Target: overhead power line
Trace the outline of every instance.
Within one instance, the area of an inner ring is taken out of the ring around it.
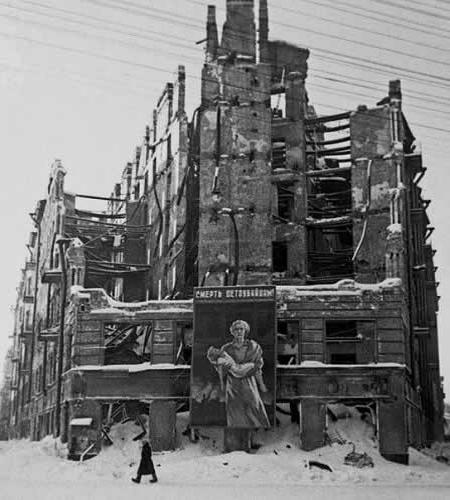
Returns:
[[[82,35],[83,37],[87,35],[99,40],[120,44],[128,47],[137,48],[146,52],[150,52],[153,47],[141,45],[134,43],[126,42],[112,38],[101,37],[97,35],[76,30],[69,30],[62,26],[47,25],[33,20],[23,19],[18,17],[1,14],[0,15],[9,19],[18,20],[53,30],[57,29],[61,31]],[[38,14],[47,17],[75,23],[79,25],[96,27],[95,25],[77,20],[69,19],[63,16],[39,13]],[[446,105],[448,102],[440,101],[436,101],[432,96],[421,93],[420,97],[421,101],[427,101],[426,97],[430,97],[430,102]],[[144,35],[143,38],[163,44],[168,43]],[[179,53],[175,53],[164,49],[163,53],[179,58]],[[175,44],[185,49],[190,49],[198,53],[198,51],[187,45]],[[193,61],[197,62],[198,58],[186,56],[185,57]],[[118,33],[127,35],[130,33],[119,30]],[[25,3],[44,5],[33,1]],[[34,13],[34,10],[25,9],[26,12]],[[77,15],[79,14],[68,11],[64,11],[73,14]],[[5,5],[1,1],[0,5]],[[21,10],[20,8],[12,7]]]
[[[444,98],[440,99],[435,98],[438,96],[422,92],[415,92],[408,89],[405,93],[405,91],[402,92],[405,97],[416,100],[422,102],[427,102],[432,104],[436,104],[444,106],[450,106],[449,100]],[[367,78],[358,78],[353,75],[350,76],[347,74],[338,73],[333,71],[321,70],[310,68],[308,72],[309,75],[319,74],[320,75],[329,75],[338,77],[346,79],[345,82],[349,84],[354,84],[354,82],[361,82],[366,85],[368,80]],[[381,87],[377,89],[382,93],[385,87]],[[384,81],[381,85],[385,85]]]
[[[354,83],[335,78],[326,77],[322,76],[316,76],[316,78],[337,83],[343,84],[356,87],[370,90],[374,90],[378,92],[380,91],[378,88],[373,86]],[[446,111],[441,109],[442,110],[432,108],[428,108],[421,106],[415,105],[411,105],[408,107],[412,108],[427,112],[436,113],[442,114],[450,116],[450,110]],[[367,95],[359,93],[354,93],[352,94],[367,98]],[[376,96],[372,98],[376,100]]]
[[[51,12],[53,14],[47,14],[34,10],[8,4],[1,3],[1,5],[18,10],[21,10],[53,18],[58,18],[53,12],[58,12],[72,16],[76,16],[82,20],[84,25],[90,26],[110,31],[128,36],[145,39],[154,40],[154,38],[149,38],[145,33],[149,33],[157,36],[161,36],[163,40],[167,42],[168,35],[167,32],[157,31],[146,25],[144,34],[142,31],[142,27],[132,24],[108,20],[102,17],[95,16],[85,13],[80,13],[66,9],[63,9],[48,5],[43,3],[30,0],[19,0],[23,3],[44,9]],[[128,31],[126,32],[110,28],[105,28],[98,25],[86,24],[86,19],[92,20],[100,24],[119,27],[134,30],[132,33]],[[178,40],[186,43],[186,36],[180,36],[176,34],[170,34],[170,38]],[[80,24],[81,20],[74,20],[66,17],[66,18],[58,17],[68,22]],[[191,43],[195,43],[193,39]]]
[[[272,23],[286,28],[298,30],[300,29],[304,32],[310,33],[327,38],[330,38],[342,41],[359,46],[364,46],[368,48],[385,51],[413,59],[421,60],[429,63],[430,61],[445,66],[450,67],[449,62],[418,55],[392,48],[385,47],[365,42],[361,40],[356,40],[342,36],[325,33],[311,28],[285,23],[278,22],[276,23]],[[125,9],[122,7],[116,3],[112,5],[103,3],[96,0],[83,0],[98,4],[99,3],[110,8]],[[137,5],[131,2],[130,1],[120,0],[120,3],[126,5]],[[199,3],[195,0],[187,0],[195,3]],[[438,77],[435,75],[429,75],[430,77],[434,78]],[[184,19],[195,20],[192,18],[188,18],[184,17]],[[116,2],[116,0],[111,1]]]
[[[385,63],[380,63],[367,58],[361,58],[354,56],[346,56],[340,53],[315,47],[310,46],[313,50],[329,53],[335,56],[341,56],[348,57],[355,60],[363,62],[368,62],[391,69],[400,69],[416,75],[434,79],[440,81],[450,83],[450,79],[442,76],[418,71],[392,65]],[[106,7],[114,9],[115,7],[119,9],[127,11],[125,7],[114,5],[106,4],[97,0],[83,0],[91,3],[100,4]],[[399,53],[403,55],[411,57],[411,55],[400,51],[396,51],[391,49],[373,46],[370,47],[381,50],[385,50],[389,52]],[[332,37],[338,39],[339,39],[360,45],[370,45],[365,43],[343,38],[344,37]],[[279,25],[295,29],[299,29],[299,26],[289,25],[282,23],[278,23]],[[307,29],[302,27],[302,31],[307,31],[319,34],[323,36],[328,36],[316,31]],[[450,65],[446,62],[440,61],[435,61],[449,67]],[[429,63],[431,59],[418,57],[420,59],[422,59]],[[130,4],[130,2],[126,2],[122,0],[122,4]],[[151,15],[152,14],[139,12],[139,14]],[[142,5],[141,8],[145,8]]]
[[[273,6],[272,8],[298,14],[302,16],[309,17],[331,23],[335,26],[341,26],[364,33],[366,35],[371,34],[384,37],[390,40],[394,38],[392,34],[386,33],[367,27],[361,27],[354,24],[346,23],[335,19],[331,19],[313,14],[303,11],[301,13],[297,10],[277,6]],[[416,47],[420,46],[447,53],[449,53],[450,49],[431,44],[421,40],[420,42],[408,39],[396,34],[395,39],[398,41],[403,41]]]
[[[425,2],[414,0],[409,0],[409,4],[410,3],[417,5],[421,7],[425,7],[440,10],[438,11],[450,12],[450,9],[446,9],[444,6],[446,4],[448,5],[448,0],[437,0],[435,1],[439,2],[444,5],[438,5],[440,6],[430,4]]]
[[[150,53],[155,48],[148,46],[142,45],[135,42],[129,42],[109,37],[106,37],[61,26],[55,26],[28,19],[24,19],[19,17],[5,14],[0,14],[0,17],[16,21],[19,21],[37,26],[43,27],[55,31],[53,30],[79,35],[88,36],[94,39],[102,41],[110,42],[127,47],[135,48]],[[174,57],[179,58],[179,53],[177,53],[166,50],[165,53]],[[198,61],[198,58],[194,58],[193,56],[183,55],[183,58],[193,61]],[[155,39],[154,38],[153,43],[159,43],[166,44],[166,42]],[[185,49],[186,49],[186,46],[179,44],[175,44]],[[49,16],[53,18],[60,19],[60,16]],[[77,24],[82,24],[81,22]]]
[[[373,0],[374,2],[391,7],[392,7],[409,12],[413,12],[422,16],[424,15],[428,17],[432,17],[441,20],[450,21],[450,16],[446,16],[441,14],[433,13],[428,10],[419,9],[411,6],[410,3],[415,3],[409,0],[407,7],[399,5],[394,2],[387,0]],[[423,7],[423,2],[422,5]]]
[[[128,60],[110,56],[105,54],[98,54],[94,52],[82,49],[70,47],[67,47],[52,43],[34,39],[24,36],[2,32],[0,32],[0,37],[14,39],[36,44],[39,45],[48,47],[81,55],[87,55],[98,59],[102,59],[144,69],[149,70],[166,73],[174,73],[168,70],[163,69],[153,65],[136,62],[132,62]]]
[[[385,66],[390,69],[389,74],[391,74],[393,69],[396,71],[402,71],[404,76],[406,73],[407,77],[412,71],[416,75],[420,75],[424,78],[421,80],[428,83],[431,80],[427,79],[430,77],[436,79],[443,78],[436,75],[430,75],[426,73],[422,73],[412,70],[382,63],[378,63],[377,61],[373,61],[369,59],[365,59],[357,58],[361,63],[368,63],[374,65]],[[335,57],[341,57],[352,58],[352,56],[347,56],[344,54],[328,51],[319,48],[311,47],[314,50],[324,52],[329,52]],[[440,85],[440,87],[448,89],[448,85]],[[85,1],[95,2],[98,0],[82,0]],[[188,48],[192,50],[192,46]],[[430,84],[434,84],[431,81]],[[447,81],[450,81],[448,78]]]
[[[104,59],[109,61],[116,62],[132,66],[159,72],[173,74],[171,71],[152,65],[142,63],[132,62],[123,59],[105,55],[98,54],[90,51],[61,46],[52,43],[35,40],[27,37],[7,34],[0,32],[0,36],[10,38],[19,39],[27,42],[34,43],[60,50],[83,55],[87,55],[96,58]],[[450,130],[445,129],[428,125],[424,125],[411,122],[411,125],[415,125],[432,130],[437,131],[450,133]],[[192,76],[190,77],[200,79],[198,76]],[[328,89],[332,91],[336,89]],[[240,86],[234,86],[237,88]]]
[[[130,14],[147,17],[153,20],[160,20],[164,22],[179,24],[188,28],[198,28],[203,25],[195,19],[183,16],[184,19],[189,19],[193,22],[187,22],[178,19],[174,16],[174,12],[170,12],[159,9],[152,6],[146,8],[142,6],[142,10],[138,10],[135,8],[130,7],[130,3],[124,2],[123,6],[115,4],[116,5],[109,4],[99,0],[82,0],[82,1],[115,10],[118,10]],[[156,14],[158,12],[168,16],[166,17]]]
[[[435,0],[441,4],[448,5],[448,0]],[[438,8],[448,12],[450,12],[450,9],[447,9],[441,5],[438,7],[434,7],[437,8]],[[414,1],[413,3],[419,4],[419,2],[421,6],[423,4],[420,2]]]
[[[107,56],[105,57],[109,60],[113,60],[122,63],[130,64],[148,69],[170,73],[172,73],[164,69],[153,66],[143,64],[133,63],[116,58],[110,58]],[[52,44],[53,47],[65,50],[73,51],[87,55],[104,58],[104,55],[94,54],[88,51],[81,51],[78,49],[73,49],[65,47],[59,47]],[[445,131],[447,130],[439,128],[427,126],[429,128],[433,130]],[[31,42],[42,43],[38,41],[29,39],[27,40]],[[420,124],[414,124],[418,126],[428,128],[424,125]],[[328,89],[332,92],[337,89]],[[354,93],[350,93],[349,95],[354,95]],[[359,94],[366,98],[367,96]],[[370,99],[372,97],[368,97]]]
[[[440,36],[444,35],[445,38],[449,38],[447,30],[440,28],[434,24],[425,23],[421,17],[419,22],[409,19],[402,19],[402,22],[407,21],[407,23],[420,29],[424,27],[429,28],[431,31],[430,35],[438,32],[440,35],[435,36]],[[357,5],[353,3],[341,0],[339,0],[339,4],[349,6],[353,9],[357,9],[358,11],[362,11],[367,13],[374,14],[379,16],[380,12],[377,10],[369,9],[366,4],[362,8],[360,1]],[[392,17],[390,14],[385,14],[387,15],[383,15],[383,19],[384,18],[391,21]],[[331,1],[327,0],[327,1],[331,3]]]
[[[127,80],[130,83],[125,87],[122,82],[110,79],[103,79],[96,75],[94,80],[91,75],[87,76],[77,72],[69,71],[58,68],[50,68],[40,65],[33,65],[28,68],[11,65],[0,62],[0,67],[18,73],[30,73],[39,76],[48,81],[50,77],[64,76],[72,82],[90,87],[100,91],[105,91],[117,96],[127,97],[138,94],[143,97],[149,97],[162,91],[161,85],[158,87],[150,85],[142,86],[137,86],[135,81]]]
[[[332,57],[315,53],[313,58],[321,59],[334,64],[338,63],[342,65],[354,68],[366,70],[391,77],[394,75],[402,78],[406,78],[412,81],[425,85],[445,90],[449,89],[448,85],[428,80],[425,76],[412,76],[407,69],[395,68],[389,70],[385,69],[382,69],[370,61],[366,61],[360,57],[358,62],[354,62],[351,56],[341,55],[334,53]],[[319,51],[322,49],[313,49]]]
[[[340,0],[339,3],[335,2],[330,2],[326,3],[316,0],[297,0],[324,7],[355,16],[372,21],[370,22],[376,21],[385,25],[389,25],[415,32],[417,34],[418,32],[440,38],[450,39],[450,37],[446,31],[440,30],[435,26],[430,26],[429,30],[424,29],[424,26],[413,21],[402,19],[401,21],[390,16],[385,16],[379,12],[365,8],[361,9],[359,5],[353,4]],[[367,13],[373,14],[370,17]],[[345,6],[349,6],[348,10]],[[378,17],[373,17],[374,14]]]

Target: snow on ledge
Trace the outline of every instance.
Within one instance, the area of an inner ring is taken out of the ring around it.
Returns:
[[[407,366],[404,364],[389,362],[379,363],[357,364],[327,364],[317,361],[304,361],[298,365],[286,365],[287,367],[300,368],[347,368],[345,369],[352,368],[404,368]]]
[[[120,302],[115,300],[109,296],[105,294],[107,298],[109,305],[113,308],[131,308],[129,309],[138,308],[142,308],[148,306],[152,306],[160,307],[162,304],[169,305],[171,304],[175,306],[174,309],[180,309],[185,310],[185,308],[176,307],[176,304],[180,305],[180,301],[172,300],[153,300],[141,302]],[[186,302],[192,303],[192,300],[181,301]]]
[[[70,288],[70,295],[78,298],[87,299],[91,298],[91,294],[100,294],[109,307],[103,307],[96,312],[114,311],[115,313],[119,309],[126,312],[127,309],[132,310],[136,309],[136,310],[154,306],[155,309],[185,311],[187,307],[193,303],[193,299],[182,300],[184,301],[170,300],[153,300],[138,302],[121,302],[115,300],[107,294],[103,288],[85,288],[79,285],[75,285]]]
[[[112,314],[120,314],[124,316],[128,316],[131,318],[135,317],[136,313],[138,313],[141,311],[130,311],[123,307],[108,307],[97,309],[92,309],[89,314],[103,314],[107,313]],[[172,314],[185,313],[187,309],[178,307],[162,307],[164,308],[144,310],[141,312],[148,312],[159,313],[157,312]],[[149,305],[148,301],[145,305]]]
[[[85,417],[83,418],[73,418],[70,422],[70,426],[84,426],[89,427],[92,423],[93,419],[89,417]]]
[[[73,368],[69,371],[77,372],[75,371],[101,371],[105,372],[118,371],[124,371],[130,373],[140,372],[154,370],[163,370],[186,369],[190,369],[190,365],[176,365],[168,363],[152,364],[148,362],[144,362],[146,363],[134,364],[103,365],[83,365]]]
[[[371,284],[367,284],[359,283],[351,279],[345,279],[333,284],[320,285],[298,286],[277,286],[277,291],[283,294],[283,298],[286,298],[286,295],[294,297],[305,295],[352,295],[359,294],[366,292],[381,293],[383,290],[397,288],[402,286],[402,282],[400,278],[390,278],[379,283]]]
[[[134,373],[155,370],[163,370],[190,369],[191,365],[176,365],[169,363],[153,364],[146,362],[147,363],[135,364],[107,365],[82,365],[71,369],[72,372],[81,371],[100,371],[104,372],[123,371],[130,373]],[[328,364],[317,361],[305,361],[300,364],[294,365],[278,365],[278,367],[291,369],[308,368],[335,368],[339,369],[358,368],[406,368],[405,364],[389,362],[379,363],[357,364]]]
[[[393,223],[387,227],[387,231],[392,234],[401,234],[402,232],[402,224],[398,223]]]
[[[72,285],[70,288],[70,296],[75,296],[81,299],[88,299],[90,298],[90,294],[86,292],[86,289],[79,285]]]

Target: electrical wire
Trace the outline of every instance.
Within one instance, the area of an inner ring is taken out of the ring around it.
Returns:
[[[150,33],[154,35],[163,37],[161,41],[167,42],[167,32],[160,31],[156,31],[147,25],[145,28],[145,33],[142,33],[142,28],[137,25],[114,21],[108,20],[103,17],[94,16],[86,13],[87,12],[80,13],[66,9],[63,9],[40,2],[29,0],[19,0],[23,3],[39,7],[54,12],[59,12],[81,18],[81,21],[71,19],[66,17],[57,16],[62,20],[78,24],[83,23],[85,24],[86,19],[92,20],[102,24],[135,30],[138,31],[133,33],[116,30],[109,28],[104,28],[98,25],[86,24],[89,26],[133,37],[154,41],[154,39],[147,36],[146,33]],[[27,8],[26,12],[42,15],[53,18],[58,18],[53,14],[45,14]],[[186,43],[186,37],[171,33],[170,36],[171,40],[175,39]],[[20,10],[25,10],[25,9],[7,4],[2,3],[1,5]],[[191,43],[195,43],[193,39]]]
[[[12,20],[19,21],[37,26],[43,27],[54,31],[55,29],[66,34],[69,33],[86,36],[101,41],[110,42],[126,47],[135,48],[147,52],[152,49],[151,47],[139,44],[135,42],[129,42],[84,32],[79,30],[69,29],[66,27],[51,25],[36,21],[21,18],[16,16],[4,14],[0,14],[1,17]],[[145,37],[145,39],[159,43],[168,44],[162,40],[153,39],[150,37]],[[179,57],[179,53],[171,52],[165,49],[165,53],[174,57]],[[190,60],[196,62],[198,59],[194,57],[184,54],[184,59]],[[182,44],[172,43],[171,45],[178,46],[186,50],[187,46]],[[76,23],[83,26],[94,26],[82,21]],[[49,15],[45,15],[48,17],[61,20],[61,16]]]
[[[367,232],[369,217],[369,212],[371,204],[371,172],[373,161],[373,159],[369,159],[367,169],[367,199],[364,211],[364,223],[362,232],[361,237],[356,248],[352,257],[353,263],[356,259],[364,242]]]
[[[23,0],[25,1],[27,0]]]
[[[45,4],[34,2],[27,0],[21,0],[23,1],[30,4],[35,5],[45,6]],[[71,11],[68,11],[64,9],[56,9],[60,11],[69,13],[72,15],[80,15],[77,13],[75,13]],[[66,20],[70,22],[76,22],[79,24],[80,22],[65,18],[58,17],[61,19]],[[120,32],[120,33],[133,36],[137,36],[136,34],[132,34],[124,32]],[[148,47],[138,46],[139,48],[143,48],[144,50],[148,50]],[[143,35],[138,35],[147,39],[151,39],[151,37],[147,37]],[[90,16],[91,17],[96,20],[101,19],[96,17]],[[192,50],[192,47],[185,46],[182,48],[188,48]],[[12,8],[16,8],[20,10],[18,7],[14,7],[10,6]],[[160,39],[155,41],[161,43]],[[169,53],[168,51],[168,54],[174,55],[174,53]],[[158,36],[161,32],[157,32]],[[44,15],[45,14],[39,13],[40,15]],[[28,12],[34,12],[29,10],[28,10]],[[83,24],[86,24],[84,20]],[[131,25],[125,25],[128,26],[133,26]],[[173,41],[171,44],[173,45]],[[176,45],[180,45],[182,44],[178,44]],[[54,27],[49,27],[52,28]]]
[[[314,77],[316,73],[320,76],[325,75],[330,75],[336,77],[343,78],[342,82],[347,84],[351,84],[357,86],[361,86],[354,83],[355,82],[362,82],[361,88],[367,88],[367,79],[357,78],[353,74],[349,80],[345,80],[345,78],[349,78],[349,75],[347,74],[338,73],[334,71],[324,70],[323,69],[319,70],[313,68],[308,71],[308,75]],[[420,100],[420,102],[428,102],[433,104],[437,104],[445,106],[449,105],[448,99],[436,99],[436,94],[429,94],[425,92],[415,92],[411,90],[402,91],[403,97],[416,100]],[[380,92],[385,91],[384,84],[383,87],[369,87]]]
[[[153,21],[158,20],[163,22],[167,22],[171,24],[178,24],[187,28],[196,29],[203,26],[197,19],[182,16],[185,18],[193,21],[196,24],[194,24],[177,19],[173,12],[165,11],[152,6],[151,9],[141,6],[142,10],[139,10],[132,6],[132,2],[122,2],[123,5],[108,4],[99,0],[80,0],[82,1],[110,9],[116,10],[130,14],[149,18]],[[158,12],[168,16],[166,17],[156,14]],[[115,0],[109,0],[113,2]]]
[[[446,66],[450,66],[448,62],[435,59],[428,57],[424,57],[416,54],[416,55],[393,48],[389,48],[371,44],[360,40],[356,41],[356,40],[339,35],[333,35],[302,26],[301,29],[304,32],[310,33],[327,38],[343,41],[356,45],[359,47],[363,46],[374,49],[386,51],[414,59],[422,60],[428,63],[431,61],[437,64],[440,64]],[[292,24],[277,22],[279,23],[274,23],[285,28],[298,30],[299,27]],[[450,78],[446,78],[442,76],[432,75],[423,73],[426,76],[450,82]],[[105,4],[96,0],[85,0],[96,4],[101,3],[106,7],[113,8],[116,6],[113,5]],[[121,0],[122,4],[130,5],[132,3]],[[124,9],[121,7],[116,5],[117,9]],[[179,22],[176,18],[173,22]],[[193,17],[189,19],[194,21]],[[319,50],[316,47],[315,50]],[[192,1],[194,0],[187,0]]]
[[[428,85],[432,85],[441,87],[437,82],[431,82],[427,80],[421,79],[420,80],[417,76],[413,78],[409,73],[408,75],[408,71],[407,69],[405,70],[406,74],[406,78],[413,79],[413,80],[426,82]],[[342,56],[342,54],[334,54],[333,62],[336,62],[338,60],[342,63],[342,57],[347,57],[346,55]],[[94,57],[102,57],[104,56],[98,54],[88,53],[85,52],[85,55],[90,55]],[[121,62],[129,65],[132,64],[130,61],[125,61],[116,59],[116,62]],[[65,47],[56,47],[54,48],[59,48],[62,50],[77,50]],[[326,59],[324,60],[331,59],[326,56],[324,56],[316,55],[316,57],[320,59],[321,58]],[[29,40],[31,39],[27,40],[32,43],[43,43],[37,40]],[[375,68],[365,65],[369,70],[376,71],[376,68]],[[146,66],[141,64],[135,63],[140,67],[144,67]],[[163,69],[162,71],[160,67],[158,70],[160,71],[169,72],[164,70]],[[340,59],[335,59],[339,56],[341,56],[341,58]],[[2,35],[7,36],[12,36],[10,35],[4,34]],[[442,89],[443,88],[447,88],[447,86],[442,86]],[[350,62],[348,61],[343,60],[348,63]],[[371,63],[371,60],[367,62]],[[395,70],[398,70],[397,66]],[[355,66],[354,62],[352,65]],[[320,50],[322,49],[318,49],[316,50]]]
[[[401,6],[393,2],[386,0],[371,0],[377,3],[387,6],[396,8],[400,10],[409,12],[413,12],[422,16],[424,15],[430,17],[441,20],[450,21],[450,17],[442,14],[433,13],[429,11],[421,9],[416,8],[409,5],[406,10],[404,6]],[[415,3],[410,0],[407,3]]]
[[[331,19],[313,14],[305,9],[299,10],[283,6],[275,5],[271,5],[269,9],[274,9],[295,14],[301,15],[301,17],[309,17],[331,23],[335,26],[342,26],[366,34],[372,34],[385,37],[392,40],[394,37],[390,34],[379,31],[375,31],[372,27],[367,26],[363,28],[353,24],[345,23],[336,19]],[[396,35],[395,39],[417,46],[425,47],[444,52],[449,52],[449,49],[435,45],[429,44],[424,41],[419,43],[419,42]],[[314,4],[331,8],[337,8],[332,6],[320,2],[316,2],[308,0],[308,4]],[[208,4],[197,0],[187,0],[195,4],[205,6]],[[387,21],[379,21],[386,25],[391,25],[395,23]],[[283,24],[271,20],[271,24],[283,26]],[[377,20],[368,16],[363,16],[372,21]],[[347,10],[343,11],[347,13],[354,13]],[[338,8],[336,10],[343,10]]]
[[[34,43],[58,49],[80,54],[108,60],[125,64],[135,66],[160,72],[173,74],[172,72],[156,66],[142,63],[133,63],[127,60],[116,58],[110,56],[97,54],[90,51],[59,46],[59,45],[43,42],[25,37],[19,36],[15,36],[1,32],[0,31],[0,36],[11,38],[15,38]],[[415,125],[435,131],[450,132],[449,130],[420,124],[411,121],[411,125]],[[236,89],[241,87],[234,85]],[[193,77],[192,78],[200,79],[200,77]]]
[[[322,76],[314,76],[321,80],[330,81],[334,83],[338,83],[343,84],[350,86],[371,90],[379,91],[378,87],[375,87],[368,85],[356,83],[353,83],[349,81],[345,81],[337,78],[326,77]],[[431,112],[436,113],[450,115],[450,110],[446,111],[441,109],[431,108],[421,106],[414,104],[407,107],[427,112]],[[361,96],[367,98],[367,95],[359,93],[353,93],[351,94]],[[429,102],[425,99],[419,99],[423,102]]]
[[[376,10],[370,9],[365,6],[361,9],[360,5],[350,3],[343,0],[340,0],[337,7],[336,3],[329,0],[325,6],[333,9],[342,11],[365,18],[371,21],[377,20],[385,24],[392,25],[441,38],[450,38],[447,31],[439,28],[435,25],[431,25],[422,21],[418,23],[409,19],[404,19],[404,17],[400,23],[398,20],[393,20],[392,16],[382,14]],[[308,0],[308,2],[318,4],[317,0]],[[351,8],[343,10],[342,5],[349,7]],[[430,30],[425,30],[422,28],[430,28]],[[373,15],[379,16],[375,19]],[[368,16],[367,14],[372,14],[372,16]]]

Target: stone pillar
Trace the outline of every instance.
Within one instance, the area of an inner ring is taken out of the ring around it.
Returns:
[[[323,446],[325,442],[326,405],[320,401],[307,399],[309,400],[302,400],[300,404],[300,432],[301,448],[306,451],[309,451]]]
[[[378,413],[378,420],[379,442],[380,452],[383,457],[396,463],[408,464],[408,455],[406,415],[406,407],[404,391],[404,376],[392,376],[390,383],[393,398],[389,400],[380,400],[377,407]]]
[[[381,401],[378,406],[379,416],[379,439],[380,451],[383,457],[394,462],[408,464],[408,455],[406,439],[406,410],[404,401],[389,402]]]
[[[227,0],[226,11],[226,21],[223,28],[222,39],[222,49],[227,53],[236,52],[237,54],[250,56],[254,59],[256,55],[256,31],[254,13],[254,0]]]
[[[224,428],[224,451],[227,452],[240,451],[244,451],[249,452],[251,445],[251,430],[247,429]]]
[[[95,400],[81,399],[64,404],[61,414],[61,422],[60,427],[62,440],[66,439],[69,444],[69,454],[67,458],[77,460],[94,444],[85,457],[96,456],[101,450],[102,420],[102,404]],[[71,425],[72,419],[86,419],[91,418],[91,422],[84,425]]]
[[[216,59],[218,47],[219,46],[218,39],[218,33],[216,19],[216,7],[212,5],[208,5],[207,28],[207,34],[206,57],[206,61],[210,62]]]
[[[388,155],[391,151],[392,144],[390,126],[390,109],[386,107],[380,107],[370,110],[360,108],[350,116],[351,151],[352,155],[352,200],[353,222],[353,250],[359,249],[354,261],[355,280],[364,283],[371,283],[381,281],[386,278],[385,267],[387,228],[391,223],[391,204],[392,190],[398,187],[396,166],[392,159],[382,159],[381,156]],[[366,233],[363,229],[367,225]]]
[[[259,5],[259,55],[261,63],[269,63],[270,59],[269,52],[269,44],[268,40],[269,30],[269,24],[268,5],[267,0],[260,0]]]
[[[149,418],[149,437],[153,451],[163,451],[176,449],[176,401],[155,400],[150,403]]]

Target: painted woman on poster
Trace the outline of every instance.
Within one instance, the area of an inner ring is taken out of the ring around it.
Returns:
[[[248,323],[242,320],[236,320],[231,324],[230,331],[234,341],[225,344],[219,350],[211,346],[207,352],[207,358],[212,363],[219,374],[221,387],[225,392],[225,399],[227,426],[237,428],[265,428],[270,427],[269,421],[264,404],[261,397],[260,392],[267,392],[262,375],[263,360],[262,349],[257,342],[248,338],[250,327]]]

